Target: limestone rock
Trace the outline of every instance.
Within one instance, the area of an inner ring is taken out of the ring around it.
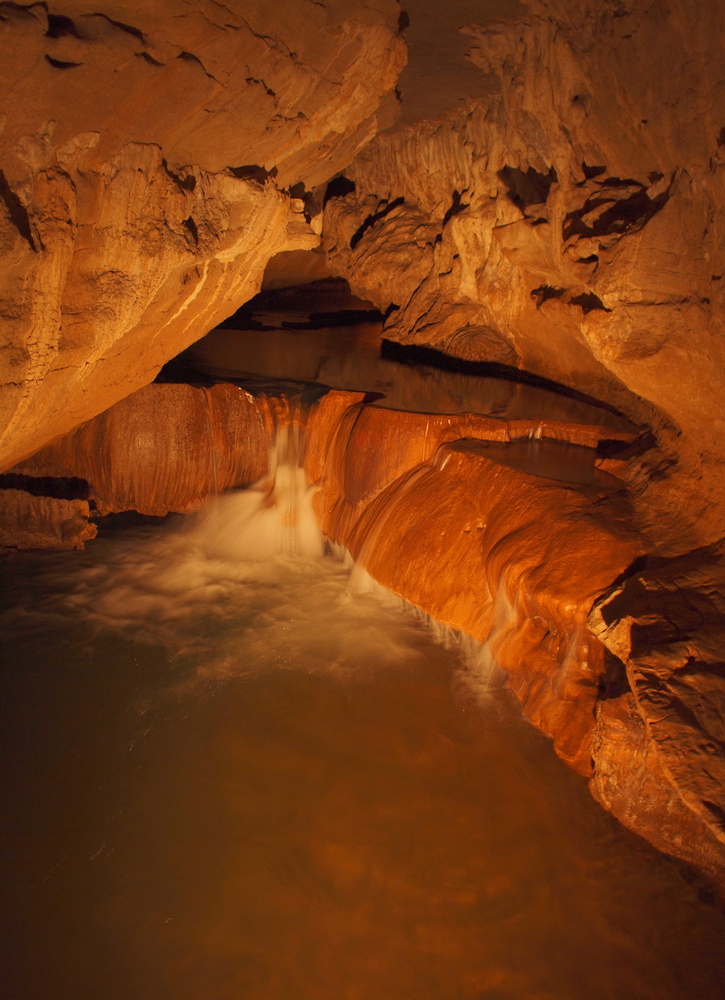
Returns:
[[[15,468],[14,473],[37,477],[74,477],[88,481],[89,495],[99,515],[130,510],[159,517],[171,512],[185,513],[199,508],[208,496],[235,487],[246,486],[263,476],[267,469],[267,440],[262,410],[248,393],[233,385],[221,384],[208,389],[174,384],[155,384],[145,387]]]
[[[22,490],[2,489],[0,493],[0,549],[83,549],[85,541],[95,538],[97,530],[95,525],[89,523],[89,503],[84,500],[68,500],[45,496],[36,496]]]
[[[725,884],[725,558],[715,550],[697,552],[681,559],[653,564],[604,596],[594,609],[590,622],[593,630],[617,658],[623,675],[619,690],[599,704],[593,750],[595,769],[592,785],[595,796],[623,822],[645,836],[658,847],[687,860]]]
[[[590,774],[590,745],[596,703],[605,672],[603,649],[586,629],[586,618],[597,595],[628,566],[641,549],[641,542],[628,526],[628,510],[614,482],[585,477],[579,483],[568,473],[558,480],[535,475],[506,451],[517,446],[482,441],[490,427],[481,419],[478,439],[461,437],[480,418],[433,418],[357,404],[343,413],[321,474],[317,501],[323,530],[333,541],[345,546],[375,580],[440,621],[485,642],[492,659],[509,672],[511,685],[531,720],[553,738],[558,753],[581,773]],[[535,441],[534,467],[552,449],[558,460],[570,444]],[[309,434],[315,439],[315,417]]]
[[[0,318],[3,326],[0,365],[0,469],[7,468],[153,379],[162,364],[230,314],[259,290],[266,261],[276,253],[314,247],[319,238],[308,223],[313,207],[300,196],[343,167],[389,116],[390,97],[405,54],[397,29],[398,5],[389,0],[365,5],[284,0],[274,5],[212,2],[109,3],[101,11],[78,0],[69,0],[60,15],[41,4],[0,6],[0,93]]]
[[[428,344],[460,357],[514,364],[586,392],[653,426],[662,451],[657,482],[636,466],[631,475],[648,483],[651,518],[641,520],[662,552],[679,552],[720,538],[723,513],[725,364],[723,318],[725,202],[725,10],[721,4],[671,3],[526,0],[526,8],[510,21],[465,28],[472,46],[470,57],[499,91],[440,118],[381,135],[360,153],[326,203],[324,238],[332,270],[349,279],[355,292],[389,311],[384,336],[405,343]]]

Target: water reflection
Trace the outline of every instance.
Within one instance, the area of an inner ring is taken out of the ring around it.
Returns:
[[[487,377],[440,369],[425,363],[410,366],[381,353],[381,324],[365,323],[354,326],[317,329],[287,329],[282,327],[283,317],[266,314],[264,334],[254,330],[215,329],[185,352],[170,366],[186,379],[197,373],[218,379],[287,380],[300,383],[315,383],[338,389],[379,393],[384,397],[375,404],[390,409],[432,413],[471,413],[511,419],[553,419],[632,431],[631,424],[607,409],[537,386],[497,377]]]

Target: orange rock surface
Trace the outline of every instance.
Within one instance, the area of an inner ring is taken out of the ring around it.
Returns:
[[[0,113],[0,472],[152,381],[161,366],[258,292],[267,260],[276,253],[313,248],[319,241],[319,220],[311,219],[312,203],[290,195],[290,186],[300,195],[341,170],[380,126],[390,124],[397,103],[392,90],[406,54],[397,30],[398,6],[395,2],[310,4],[284,0],[273,5],[242,2],[181,4],[175,0],[110,2],[100,12],[77,0],[68,0],[60,15],[43,4],[5,4],[0,19],[0,90],[5,97]]]
[[[323,468],[317,500],[323,530],[332,540],[345,546],[378,582],[441,621],[487,644],[493,658],[512,675],[510,682],[533,722],[553,737],[558,753],[581,773],[591,773],[590,740],[604,667],[603,646],[586,630],[586,620],[595,598],[641,553],[641,542],[628,526],[628,509],[612,480],[583,484],[560,482],[501,464],[482,441],[473,440],[470,430],[489,431],[491,422],[481,418],[434,418],[356,404],[343,413]],[[567,445],[545,441],[549,449],[567,449]],[[316,415],[312,418],[310,434],[314,441]]]
[[[593,610],[589,625],[611,651],[620,669],[620,685],[598,706],[593,748],[595,772],[592,782],[593,794],[614,814],[661,849],[691,862],[725,885],[725,560],[721,551],[712,548],[670,561],[656,560],[605,595]]]
[[[208,495],[234,487],[245,486],[261,477],[267,470],[267,441],[262,414],[251,396],[237,386],[221,384],[208,389],[184,385],[156,384],[145,387],[15,468],[14,472],[31,476],[76,477],[87,480],[90,496],[100,514],[131,510],[160,517],[172,511],[187,512],[198,508]]]
[[[96,526],[88,522],[90,511],[88,502],[84,500],[68,500],[51,497],[31,495],[23,490],[3,489],[0,493],[0,549],[83,549],[85,542],[95,537],[97,532]]]
[[[661,452],[658,462],[633,466],[632,479],[648,500],[638,511],[639,522],[662,554],[675,555],[720,540],[725,513],[723,397],[725,393],[724,308],[725,230],[725,9],[721,3],[569,0],[526,0],[494,11],[471,2],[457,7],[458,22],[470,45],[469,62],[478,66],[485,95],[473,93],[445,115],[384,132],[362,151],[345,174],[351,183],[327,200],[323,238],[333,272],[348,278],[354,292],[388,311],[384,336],[405,344],[430,345],[460,358],[513,365],[579,389],[654,427]]]

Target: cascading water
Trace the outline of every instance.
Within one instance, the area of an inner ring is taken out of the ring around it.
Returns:
[[[502,689],[480,698],[490,675],[485,654],[483,674],[443,629],[435,643],[429,627],[364,576],[325,551],[303,469],[304,410],[289,404],[270,407],[270,475],[252,488],[218,497],[186,524],[110,532],[83,553],[18,557],[2,566],[3,816],[0,846],[8,863],[3,970],[5,994],[15,999],[194,1000],[482,1000],[714,1000],[725,978],[724,918],[672,864],[622,829],[591,800],[583,782],[563,765]]]
[[[323,553],[323,540],[313,508],[314,489],[308,486],[303,465],[305,437],[304,411],[299,404],[284,422],[277,422],[273,438],[269,441],[269,469],[267,479],[245,490],[218,497],[207,509],[195,528],[195,540],[206,552],[221,554],[230,559],[261,560],[282,556],[320,557]]]

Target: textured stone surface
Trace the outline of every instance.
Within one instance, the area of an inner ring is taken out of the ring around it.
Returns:
[[[162,516],[170,512],[188,512],[198,508],[210,494],[249,484],[261,477],[267,471],[267,442],[263,411],[249,394],[234,385],[218,385],[208,389],[181,385],[150,384],[102,414],[78,427],[74,432],[17,466],[12,472],[37,477],[76,477],[88,481],[89,495],[101,515],[130,509],[146,515]]]
[[[719,4],[537,0],[529,0],[509,22],[466,27],[472,59],[495,87],[487,100],[471,100],[458,112],[376,137],[346,172],[356,189],[327,201],[324,237],[332,268],[384,311],[393,303],[384,335],[405,343],[429,344],[461,357],[514,364],[585,391],[654,426],[660,446],[658,480],[639,462],[631,472],[639,490],[648,494],[640,519],[661,551],[679,551],[720,538],[723,510],[723,397],[725,386],[722,287],[725,272],[723,162],[725,107],[725,9]]]
[[[667,563],[655,563],[606,595],[596,606],[590,620],[591,627],[617,659],[622,675],[619,684],[599,706],[593,749],[595,772],[592,785],[595,796],[627,825],[637,830],[660,848],[697,864],[725,886],[725,560],[719,552],[707,549]]]
[[[67,500],[44,496],[34,496],[22,490],[2,489],[0,493],[0,549],[82,549],[85,542],[95,537],[97,529],[88,519],[90,513],[88,501],[82,500]]]
[[[162,364],[238,308],[259,289],[266,261],[277,252],[314,247],[320,226],[306,222],[303,200],[290,197],[290,185],[300,194],[339,171],[389,117],[395,80],[404,60],[403,41],[397,34],[398,5],[389,0],[365,5],[284,0],[276,5],[214,0],[109,3],[100,9],[70,0],[59,13],[49,12],[45,4],[0,3],[0,93],[0,321],[0,468],[6,468],[153,379]]]
[[[590,774],[590,743],[595,706],[605,671],[603,649],[585,628],[592,601],[641,553],[641,543],[628,527],[628,507],[616,489],[616,481],[559,481],[534,475],[516,462],[504,465],[495,445],[485,444],[486,420],[439,418],[382,410],[358,404],[343,412],[324,464],[317,501],[324,532],[347,548],[375,580],[419,607],[436,619],[485,642],[492,658],[510,673],[510,683],[532,721],[552,737],[558,753],[581,773]],[[309,473],[321,468],[313,418],[310,434],[314,462]],[[567,454],[567,444],[535,441],[534,446]],[[340,414],[341,393],[327,405]],[[325,438],[329,436],[329,413],[324,416]],[[478,430],[480,440],[461,436]]]

